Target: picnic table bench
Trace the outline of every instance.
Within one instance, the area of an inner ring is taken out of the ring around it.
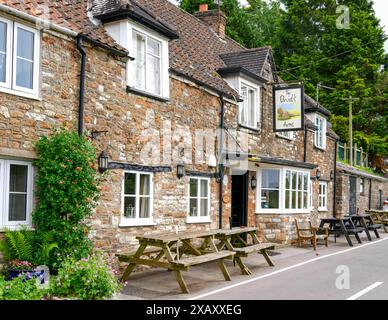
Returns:
[[[385,232],[388,232],[388,211],[376,210],[365,210],[365,213],[371,216],[374,221],[378,224],[381,224]]]
[[[326,225],[328,225],[329,234],[333,234],[335,237],[335,241],[337,236],[344,235],[349,245],[350,246],[354,246],[350,238],[350,235],[354,235],[359,243],[363,243],[362,242],[358,234],[364,231],[364,227],[356,227],[350,217],[337,218],[333,217],[327,218],[321,218],[320,224],[318,230],[324,230]]]
[[[374,231],[375,234],[377,238],[380,238],[378,231],[382,226],[382,224],[376,224],[373,219],[371,215],[365,214],[359,214],[357,215],[352,215],[350,216],[356,227],[362,227],[366,233],[367,236],[369,241],[372,241],[369,230]]]
[[[139,241],[139,246],[137,250],[127,253],[118,253],[117,255],[120,261],[129,263],[122,277],[122,281],[126,281],[137,265],[144,265],[165,268],[173,272],[182,292],[190,293],[182,275],[181,271],[188,271],[191,266],[213,261],[217,261],[218,265],[221,270],[225,280],[230,281],[230,275],[224,263],[224,259],[233,257],[236,253],[232,251],[219,251],[215,243],[215,238],[216,230],[208,231],[180,232],[176,233],[168,232],[140,236],[136,237]],[[195,239],[203,241],[200,247],[196,246],[191,242]],[[151,254],[157,254],[153,258]]]
[[[256,233],[257,229],[256,227],[245,227],[243,228],[239,228],[225,229],[219,230],[215,237],[220,241],[218,245],[218,250],[226,249],[232,251],[236,253],[233,258],[234,262],[236,262],[244,275],[248,275],[252,274],[248,267],[244,264],[241,258],[247,256],[252,253],[259,253],[263,255],[269,266],[274,266],[274,265],[268,254],[267,250],[275,249],[275,243],[262,243],[258,238]],[[251,237],[253,244],[249,244],[246,238],[248,235]]]

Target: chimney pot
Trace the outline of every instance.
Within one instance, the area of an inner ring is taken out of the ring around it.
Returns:
[[[206,4],[199,4],[199,12],[204,12],[208,11],[208,4],[204,3]]]

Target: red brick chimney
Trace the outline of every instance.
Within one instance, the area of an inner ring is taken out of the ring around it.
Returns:
[[[211,27],[215,33],[217,33],[220,38],[224,39],[225,37],[225,29],[227,18],[225,14],[220,10],[217,9],[213,10],[208,10],[208,5],[206,4],[201,4],[199,7],[199,11],[194,14],[195,16],[203,21]]]

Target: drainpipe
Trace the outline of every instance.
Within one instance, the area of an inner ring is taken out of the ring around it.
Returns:
[[[337,152],[338,142],[339,141],[335,140],[335,144],[334,159],[334,169],[333,188],[333,217],[336,217],[336,191],[337,187],[336,187],[337,169]]]
[[[220,152],[219,173],[219,229],[222,229],[222,224],[223,204],[223,168],[222,157],[223,151],[224,129],[224,107],[225,109],[223,96],[221,93],[220,97],[221,103],[220,125]]]
[[[304,149],[303,162],[306,163],[307,159],[307,126],[305,123],[304,128]]]
[[[372,198],[372,180],[370,177],[369,182],[369,198],[368,207],[370,211],[372,206],[372,204],[371,206]]]
[[[86,57],[86,53],[84,47],[82,47],[82,35],[78,35],[80,36],[77,36],[77,48],[81,55],[81,66],[80,77],[79,98],[79,114],[78,129],[78,133],[81,137],[84,131],[84,101],[85,81],[85,77]]]

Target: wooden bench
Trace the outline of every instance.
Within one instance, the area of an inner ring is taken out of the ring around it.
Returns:
[[[388,212],[383,211],[379,210],[365,210],[365,213],[371,215],[373,219],[377,224],[381,224],[381,225],[386,233],[388,232]]]
[[[240,256],[245,257],[249,255],[251,253],[258,252],[262,253],[261,251],[266,249],[273,250],[275,247],[276,246],[272,243],[261,243],[259,244],[255,244],[244,247],[239,248],[235,247],[234,248],[233,250]]]

